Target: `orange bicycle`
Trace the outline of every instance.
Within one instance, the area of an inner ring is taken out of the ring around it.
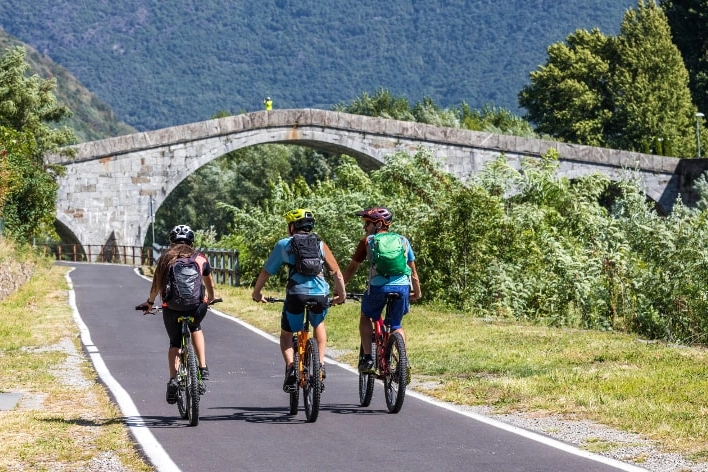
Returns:
[[[376,321],[372,321],[373,329],[371,354],[374,361],[375,373],[359,372],[359,389],[360,405],[364,407],[369,406],[373,395],[375,379],[383,380],[387,408],[390,413],[397,413],[401,410],[405,397],[406,387],[408,383],[409,367],[404,340],[401,334],[397,332],[391,332],[389,316],[391,301],[400,297],[400,293],[386,293],[387,300],[385,314]],[[347,298],[360,301],[364,294],[360,293],[347,294]],[[363,346],[360,345],[359,362],[364,358]]]
[[[317,303],[308,301],[305,305],[305,321],[302,330],[293,333],[294,364],[297,375],[297,381],[290,391],[290,415],[296,415],[298,411],[300,389],[302,389],[305,412],[307,422],[311,423],[316,421],[318,416],[323,385],[321,375],[321,365],[319,359],[319,349],[317,341],[309,335],[310,319],[310,309]],[[266,297],[265,299],[268,303],[285,302],[285,298]]]

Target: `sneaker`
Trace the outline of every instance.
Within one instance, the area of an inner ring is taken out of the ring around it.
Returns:
[[[206,394],[207,390],[206,385],[203,381],[200,381],[198,385],[199,389],[199,394],[202,395]]]
[[[167,386],[166,396],[166,400],[168,404],[172,404],[176,403],[177,399],[177,394],[179,387],[177,382],[175,378],[171,378],[168,383]]]
[[[203,380],[209,380],[209,371],[208,366],[204,366],[206,367],[199,367],[200,372],[202,381]]]
[[[358,367],[359,373],[375,373],[375,368],[373,359],[369,356],[365,356],[364,358],[360,360]]]
[[[297,380],[295,368],[293,364],[286,368],[286,372],[285,379],[283,384],[283,388],[284,392],[289,393],[293,392],[296,387],[296,382]]]

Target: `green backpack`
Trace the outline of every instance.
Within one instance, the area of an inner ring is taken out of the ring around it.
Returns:
[[[387,277],[401,275],[411,275],[411,270],[407,263],[407,249],[400,235],[392,232],[375,233],[371,241],[372,264],[374,264],[378,274]]]

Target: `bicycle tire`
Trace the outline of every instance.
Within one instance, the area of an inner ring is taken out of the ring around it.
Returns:
[[[299,401],[300,378],[299,377],[299,367],[300,361],[299,354],[296,343],[294,343],[294,354],[293,363],[295,370],[297,377],[298,375],[297,381],[295,385],[295,389],[290,392],[289,399],[289,415],[296,415],[298,411]]]
[[[187,386],[186,390],[187,394],[187,408],[189,424],[191,426],[197,426],[199,422],[199,409],[200,397],[198,376],[197,361],[192,343],[191,342],[186,345],[187,351]]]
[[[369,406],[372,400],[375,382],[375,375],[371,373],[365,373],[359,372],[359,392],[360,406],[365,407]],[[363,348],[360,344],[360,349],[359,358],[360,360],[364,357]]]
[[[177,402],[178,410],[181,418],[186,419],[188,418],[188,411],[186,387],[187,383],[187,369],[183,355],[181,355],[176,377],[178,383]]]
[[[319,351],[317,341],[313,338],[309,338],[306,343],[304,358],[304,369],[306,376],[306,381],[303,387],[303,396],[306,418],[307,422],[311,423],[316,421],[318,416],[321,396],[321,371],[319,357]]]
[[[397,413],[401,410],[405,397],[407,382],[407,373],[408,365],[405,345],[401,333],[395,332],[390,335],[386,346],[385,355],[387,370],[384,374],[384,386],[387,408],[390,413]]]

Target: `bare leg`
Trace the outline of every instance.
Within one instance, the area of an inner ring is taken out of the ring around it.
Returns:
[[[197,358],[199,363],[199,367],[203,368],[207,366],[206,359],[206,355],[205,340],[204,335],[202,330],[192,332],[192,340]]]
[[[168,351],[168,365],[170,374],[170,378],[174,378],[176,375],[179,359],[180,348],[176,348],[170,347]]]
[[[373,334],[373,328],[372,324],[371,319],[366,316],[362,313],[360,316],[359,328],[361,340],[362,348],[365,355],[371,355],[371,341]]]
[[[281,330],[280,339],[280,346],[282,355],[286,365],[286,367],[294,362],[294,352],[292,339],[293,333]]]
[[[324,364],[325,360],[325,356],[327,341],[327,336],[326,332],[325,323],[321,322],[314,330],[314,336],[317,342],[319,351],[319,358],[320,364]]]

